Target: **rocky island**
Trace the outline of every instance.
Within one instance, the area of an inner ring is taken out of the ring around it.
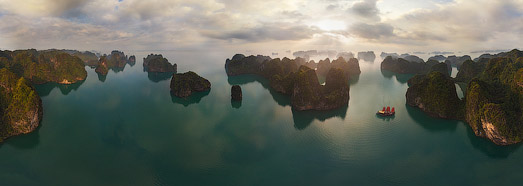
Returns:
[[[34,49],[30,49],[28,50],[4,51],[0,51],[0,68],[5,68],[19,76],[24,78],[34,84],[41,84],[49,82],[53,82],[61,84],[70,84],[85,80],[87,76],[87,72],[84,67],[84,62],[79,58],[62,51],[52,50],[38,51]]]
[[[476,136],[487,138],[497,145],[508,145],[518,143],[523,141],[523,54],[520,50],[513,50],[510,52],[496,55],[501,57],[489,58],[487,63],[484,59],[477,62],[469,60],[465,61],[457,76],[456,81],[460,81],[468,83],[465,99],[461,100],[455,94],[454,81],[438,72],[433,72],[428,75],[422,76],[416,76],[409,80],[410,86],[406,95],[408,105],[418,107],[432,116],[450,119],[457,119],[466,121],[473,130]]]
[[[109,69],[118,70],[122,70],[124,69],[126,64],[132,64],[136,61],[134,56],[129,57],[124,54],[125,53],[120,51],[114,50],[109,55],[105,55],[101,56],[98,62],[98,64],[95,70],[98,74],[103,75],[107,75]],[[128,60],[130,59],[134,59],[135,60]]]
[[[23,77],[19,77],[14,73],[5,68],[1,68],[0,71],[0,142],[12,136],[29,133],[35,130],[38,126],[42,118],[43,112],[42,101],[30,83]]]
[[[350,62],[345,61],[342,57],[336,60],[333,64],[328,59],[324,60],[318,64],[318,69],[325,71],[326,79],[325,85],[320,85],[315,70],[310,68],[305,65],[298,66],[299,60],[285,58],[281,60],[278,58],[274,59],[264,56],[246,56],[238,54],[231,59],[227,59],[225,66],[227,74],[231,76],[246,74],[253,74],[261,76],[269,80],[271,89],[286,95],[290,95],[292,108],[296,110],[329,110],[337,108],[348,104],[349,94],[349,87],[348,85],[349,75],[360,74],[359,65],[355,59]]]
[[[169,61],[160,54],[150,54],[145,58],[143,59],[143,63],[144,71],[151,72],[162,72],[160,73],[167,72],[176,73],[177,69],[177,64],[173,64],[169,63]]]
[[[178,97],[184,98],[190,96],[192,93],[197,92],[201,92],[210,90],[211,86],[211,83],[206,79],[191,71],[188,71],[190,72],[174,74],[171,80],[170,87],[172,95],[173,94]]]

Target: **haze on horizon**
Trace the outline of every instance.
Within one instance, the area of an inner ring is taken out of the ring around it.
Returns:
[[[252,50],[307,50],[311,49],[356,51],[371,50],[396,52],[413,51],[431,52],[436,51],[471,51],[519,48],[523,42],[523,0],[426,0],[413,1],[403,0],[274,0],[254,1],[232,0],[193,0],[189,1],[173,0],[26,0],[22,1],[0,0],[0,49],[8,50],[34,48],[38,49],[59,48],[86,50],[109,50],[113,49],[132,50],[213,49]]]

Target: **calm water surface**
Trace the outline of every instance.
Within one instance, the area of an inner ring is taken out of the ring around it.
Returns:
[[[443,184],[468,185],[520,184],[523,180],[523,151],[519,146],[499,147],[482,138],[476,137],[464,122],[430,118],[419,110],[405,105],[406,82],[411,76],[379,71],[380,58],[373,62],[360,62],[362,74],[351,79],[349,106],[332,111],[322,112],[309,111],[301,112],[292,111],[289,97],[271,91],[266,81],[255,76],[226,77],[223,63],[235,53],[228,52],[160,51],[169,61],[177,63],[179,72],[193,70],[212,82],[212,91],[197,94],[187,99],[174,98],[169,94],[170,77],[144,73],[141,59],[151,52],[125,52],[137,56],[137,64],[118,71],[110,71],[106,77],[100,77],[87,66],[88,77],[84,82],[69,86],[49,84],[36,87],[44,103],[44,116],[40,127],[34,133],[10,138],[0,146],[0,185],[349,185],[439,185]],[[388,119],[376,117],[375,112],[385,105],[395,106],[397,115]],[[230,102],[230,89],[233,84],[241,85],[243,92],[243,102]]]

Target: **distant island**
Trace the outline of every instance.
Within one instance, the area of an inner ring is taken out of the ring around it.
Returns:
[[[176,73],[177,69],[177,64],[173,64],[169,63],[169,61],[160,54],[150,54],[145,58],[143,59],[143,63],[144,71],[151,72],[158,72],[162,73],[165,72],[169,72]]]
[[[411,61],[401,58],[402,57],[397,58],[390,56],[388,56],[382,61],[381,66],[381,70],[385,70],[396,73],[403,74],[426,74],[430,72],[436,70],[436,71],[439,69],[433,69],[434,65],[435,66],[437,67],[434,68],[440,68],[440,72],[441,70],[441,66],[436,66],[437,65],[441,63],[436,60],[429,60],[426,62],[419,62]],[[447,63],[442,63],[447,69],[444,73],[450,75],[451,66]]]
[[[122,70],[124,69],[126,64],[134,65],[135,61],[135,57],[134,55],[129,57],[123,52],[115,50],[108,55],[105,55],[101,56],[96,67],[95,71],[99,74],[104,76],[108,74],[108,70],[110,69],[117,70]]]
[[[321,70],[321,74],[326,74],[326,80],[325,85],[320,85],[318,79],[316,70],[309,68],[311,64],[302,58],[291,59],[287,58],[279,59],[280,58],[272,59],[267,56],[245,56],[241,54],[236,54],[231,59],[227,59],[225,65],[227,75],[232,76],[247,74],[253,74],[261,76],[269,80],[271,88],[283,94],[291,96],[291,104],[294,110],[331,110],[348,104],[349,96],[349,88],[348,84],[349,76],[361,73],[357,59],[350,59],[348,63],[342,56],[331,63],[329,59],[323,60],[317,64],[318,70]]]
[[[433,117],[462,120],[467,122],[473,130],[475,135],[488,138],[497,145],[508,145],[518,143],[523,141],[523,52],[516,49],[511,51],[494,55],[481,55],[489,57],[479,59],[475,62],[471,60],[466,60],[462,65],[457,77],[454,79],[443,75],[439,72],[432,72],[427,75],[418,75],[409,80],[410,87],[408,88],[406,96],[408,105],[418,107]],[[460,100],[457,96],[454,84],[455,82],[468,83],[464,100]]]

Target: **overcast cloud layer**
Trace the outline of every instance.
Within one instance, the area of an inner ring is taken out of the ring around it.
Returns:
[[[505,0],[501,1],[483,0],[432,0],[422,1],[394,0],[320,0],[316,1],[302,0],[274,0],[254,1],[232,0],[52,0],[0,0],[0,49],[49,48],[66,48],[84,50],[101,50],[120,49],[127,50],[236,48],[240,49],[261,50],[267,49],[280,50],[332,49],[357,51],[366,50],[405,51],[474,51],[479,50],[521,48],[523,41],[523,0]]]

